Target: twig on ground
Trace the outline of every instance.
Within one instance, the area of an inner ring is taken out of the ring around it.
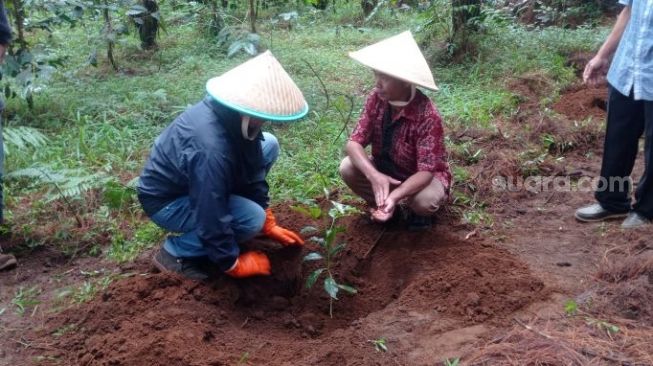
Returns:
[[[363,256],[363,260],[367,259],[372,252],[376,247],[385,233],[386,231],[386,227],[384,226],[381,231],[379,235],[372,245]]]
[[[531,326],[524,323],[517,318],[513,318],[513,320],[526,329],[539,335],[552,341],[553,341],[570,350],[583,355],[593,357],[599,357],[612,362],[617,362],[623,365],[629,365],[632,363],[630,361],[616,358],[598,353],[593,351],[586,348],[582,348],[578,350],[572,347],[565,342],[554,337],[550,335],[540,331]]]
[[[321,86],[324,93],[325,94],[326,102],[325,110],[328,110],[330,106],[330,96],[328,90],[325,85],[323,81],[317,72],[307,60],[303,59],[302,60],[308,67],[314,75],[318,80]]]

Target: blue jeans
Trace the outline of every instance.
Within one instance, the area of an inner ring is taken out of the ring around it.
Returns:
[[[174,257],[199,257],[208,255],[197,233],[197,226],[196,213],[190,205],[189,196],[183,196],[172,202],[152,216],[151,220],[156,224],[166,230],[181,234],[168,236],[164,243],[164,249]],[[262,230],[266,215],[262,207],[253,201],[239,195],[230,195],[228,203],[232,218],[232,227],[237,242],[243,242],[252,238]],[[264,131],[264,141],[262,141],[262,150],[266,174],[267,174],[279,155],[279,147],[277,139],[271,134]]]

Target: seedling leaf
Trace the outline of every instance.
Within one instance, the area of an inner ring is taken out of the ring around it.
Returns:
[[[338,284],[336,282],[333,278],[334,277],[328,276],[324,281],[324,288],[325,290],[331,297],[332,298],[337,300],[337,294],[339,290]]]
[[[330,249],[329,252],[330,257],[332,257],[339,253],[341,250],[345,248],[345,244],[343,243],[340,244]]]
[[[290,208],[294,211],[311,218],[315,220],[318,219],[322,216],[322,211],[320,207],[318,206],[310,206],[306,207],[302,206],[290,206]]]
[[[340,284],[336,285],[341,289],[351,294],[356,294],[357,292],[357,291],[354,287],[346,285]]]
[[[325,237],[326,243],[328,245],[332,244],[335,240],[337,234],[345,231],[346,230],[342,227],[335,227],[331,229],[327,229]]]
[[[309,240],[314,242],[323,247],[325,246],[326,242],[324,238],[313,236],[314,237],[310,237]]]
[[[310,217],[315,220],[320,218],[322,215],[322,211],[320,207],[314,206],[312,208],[311,206],[309,210],[310,214]]]
[[[312,226],[304,226],[300,231],[300,233],[304,235],[309,234],[310,234],[314,233],[318,231],[318,229]]]
[[[324,268],[320,268],[311,273],[308,277],[306,283],[306,288],[310,289],[315,283],[319,277],[320,275],[324,270]]]
[[[578,309],[578,306],[575,300],[571,299],[566,301],[564,307],[565,313],[569,316],[575,315]]]
[[[323,259],[323,256],[320,254],[316,252],[311,252],[305,256],[303,260],[306,261],[313,261]]]
[[[386,345],[386,339],[382,337],[381,338],[374,340],[367,340],[374,345],[375,349],[377,352],[380,351],[387,352],[388,350],[387,346]]]

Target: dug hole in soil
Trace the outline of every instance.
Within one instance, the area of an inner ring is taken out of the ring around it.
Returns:
[[[335,269],[337,281],[357,287],[357,295],[339,294],[339,300],[334,302],[334,318],[329,318],[329,301],[320,281],[309,291],[303,284],[316,265],[302,260],[304,255],[316,247],[308,241],[304,248],[283,248],[264,239],[256,239],[245,246],[266,251],[272,260],[273,276],[238,281],[223,277],[201,285],[173,274],[153,274],[137,275],[115,283],[89,303],[55,315],[40,332],[40,337],[54,340],[47,355],[56,363],[90,365],[296,365],[393,364],[412,365],[431,364],[445,353],[460,351],[460,345],[484,338],[489,324],[504,325],[515,311],[547,296],[544,284],[532,275],[527,267],[512,255],[481,240],[463,240],[440,225],[425,234],[388,229],[367,259],[362,258],[381,233],[380,227],[357,215],[341,220],[347,231],[341,238],[347,245]],[[297,230],[307,225],[321,225],[288,209],[277,207],[277,217],[281,224]],[[377,352],[370,340],[386,338],[389,352]],[[52,336],[53,331],[66,329],[64,335]]]

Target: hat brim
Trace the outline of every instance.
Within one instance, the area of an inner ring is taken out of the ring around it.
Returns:
[[[278,115],[274,115],[268,114],[243,107],[229,102],[214,95],[209,91],[208,94],[215,100],[219,103],[240,113],[246,114],[250,116],[254,117],[268,121],[275,122],[293,122],[306,116],[309,110],[307,103],[301,111],[295,114],[282,116]]]
[[[404,78],[398,75],[391,70],[385,70],[381,68],[371,65],[357,58],[350,53],[350,57],[353,59],[375,71],[382,73],[398,80],[400,80],[410,84],[428,89],[432,91],[439,91],[439,87],[434,84],[430,85],[406,78]]]
[[[432,72],[418,45],[409,30],[394,36],[390,37],[354,52],[348,53],[351,58],[364,65],[399,80],[434,91],[438,90],[434,80]]]

